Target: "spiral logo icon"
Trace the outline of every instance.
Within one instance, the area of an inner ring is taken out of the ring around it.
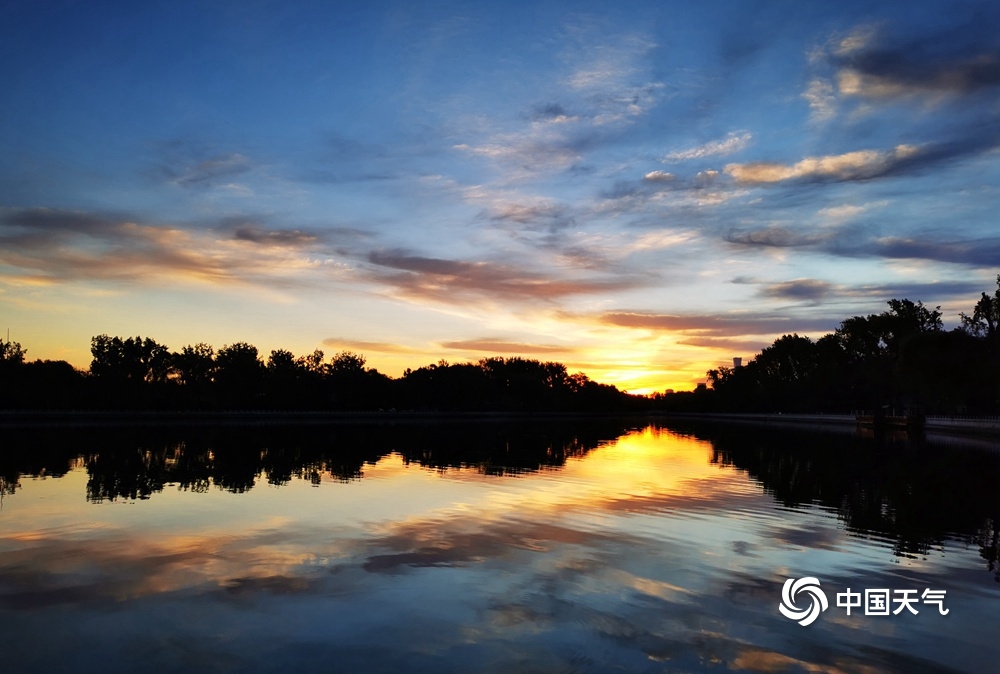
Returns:
[[[828,609],[828,599],[820,587],[819,579],[812,577],[805,577],[796,580],[792,579],[786,580],[782,590],[782,601],[779,605],[780,612],[787,618],[798,621],[800,625],[807,626],[814,622],[820,613]],[[810,602],[809,607],[801,609],[797,607],[794,600],[800,592],[808,594]]]

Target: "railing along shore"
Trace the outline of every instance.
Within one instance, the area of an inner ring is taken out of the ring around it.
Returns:
[[[860,425],[862,413],[838,414],[733,413],[712,413],[670,413],[665,416],[669,418],[697,419],[768,424],[853,427]],[[1000,434],[1000,416],[944,415],[927,415],[923,420],[923,430]]]

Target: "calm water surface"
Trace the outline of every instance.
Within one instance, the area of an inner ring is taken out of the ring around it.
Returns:
[[[6,672],[701,672],[987,672],[1000,667],[1000,586],[996,561],[1000,518],[1000,453],[971,443],[862,438],[854,434],[707,426],[662,427],[609,423],[379,425],[297,428],[235,426],[176,430],[117,428],[46,430],[8,429],[0,458],[0,645]],[[942,590],[948,615],[918,602],[919,613],[877,616],[836,607],[834,596],[849,589]],[[831,606],[806,628],[778,613],[783,582],[805,576],[818,578]]]

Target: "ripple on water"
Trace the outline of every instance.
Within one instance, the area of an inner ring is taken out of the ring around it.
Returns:
[[[620,429],[611,441],[605,431],[542,428],[538,430],[488,428],[479,446],[467,425],[451,439],[446,424],[432,432],[373,434],[336,429],[309,435],[242,436],[233,444],[173,438],[141,451],[105,440],[99,457],[53,447],[66,466],[46,466],[45,474],[63,476],[34,481],[28,468],[5,494],[0,519],[0,645],[17,671],[46,671],[73,662],[79,671],[177,671],[181,660],[244,671],[271,671],[292,662],[305,669],[336,663],[377,671],[465,671],[472,662],[479,671],[708,671],[933,671],[949,665],[959,671],[987,671],[1000,657],[991,629],[1000,594],[988,563],[995,548],[1000,457],[897,454],[857,445],[850,435],[788,435],[774,429],[736,434],[711,429],[678,435],[659,428]],[[945,588],[954,613],[937,622],[934,614],[879,619],[829,610],[809,629],[789,622],[776,611],[784,578],[816,575],[831,594],[844,588],[930,586]],[[961,485],[960,508],[939,495],[928,482]],[[138,644],[148,644],[146,662],[130,655]],[[930,462],[924,471],[911,468],[913,461]]]

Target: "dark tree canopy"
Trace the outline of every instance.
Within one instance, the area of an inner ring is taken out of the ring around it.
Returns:
[[[20,364],[24,362],[26,351],[22,347],[20,343],[11,341],[5,341],[0,337],[0,363]]]
[[[707,371],[707,382],[712,386],[696,400],[678,398],[675,404],[704,410],[770,412],[845,412],[856,409],[907,408],[946,413],[981,413],[997,411],[1000,394],[996,383],[1000,374],[1000,357],[995,338],[1000,298],[1000,275],[995,296],[983,294],[971,317],[962,315],[962,326],[951,332],[944,331],[940,307],[930,308],[907,299],[888,300],[888,310],[881,313],[846,318],[835,331],[814,342],[807,337],[785,334],[741,368],[724,366]]]
[[[143,339],[139,336],[123,339],[102,334],[93,338],[91,344],[92,361],[90,371],[95,377],[117,381],[144,382],[161,382],[166,380],[170,367],[170,353],[167,347],[159,344],[150,338]]]
[[[997,289],[991,296],[984,291],[974,308],[972,316],[961,314],[963,328],[969,333],[978,337],[983,337],[993,340],[997,338],[1000,321],[1000,275],[997,275]]]

